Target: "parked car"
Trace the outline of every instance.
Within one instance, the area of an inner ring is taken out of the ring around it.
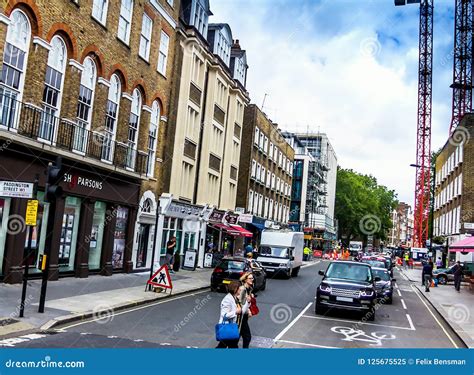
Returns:
[[[374,278],[370,265],[352,261],[335,261],[330,263],[325,273],[320,269],[319,274],[324,276],[316,291],[315,304],[315,314],[325,314],[329,308],[357,311],[367,314],[367,319],[373,321],[375,318],[376,288],[375,283],[381,279],[375,276]]]
[[[393,282],[397,280],[392,278],[390,273],[387,269],[383,268],[372,267],[372,272],[374,276],[381,279],[374,284],[376,285],[377,297],[380,299],[384,299],[385,303],[392,304],[393,300]]]
[[[380,268],[386,268],[388,271],[388,268],[386,262],[384,258],[375,257],[371,256],[364,256],[366,257],[362,257],[361,262],[364,263],[368,264],[373,267]]]
[[[433,278],[437,280],[439,284],[444,285],[448,283],[449,282],[453,282],[454,280],[454,276],[452,268],[455,266],[453,266],[449,268],[439,268],[434,270],[433,273]],[[466,269],[465,265],[461,264],[463,267],[463,278],[464,282],[469,280],[469,273]]]
[[[266,286],[266,274],[259,262],[241,257],[224,257],[215,268],[211,276],[211,290],[215,291],[220,290],[226,290],[226,286],[233,280],[239,280],[242,275],[247,272],[252,272],[254,277],[254,286],[255,290],[265,290]]]

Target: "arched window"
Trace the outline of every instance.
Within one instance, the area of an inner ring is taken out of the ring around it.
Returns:
[[[151,199],[149,198],[148,198],[144,201],[142,209],[142,213],[151,213],[153,207],[153,203]]]
[[[129,121],[128,139],[127,160],[127,167],[135,170],[135,165],[137,149],[138,132],[139,128],[141,110],[142,104],[142,100],[140,92],[138,89],[134,89],[132,96],[131,111]]]
[[[116,130],[116,126],[118,118],[119,107],[119,103],[121,95],[121,82],[119,78],[116,74],[112,74],[110,81],[110,85],[108,95],[108,100],[106,106],[105,131],[102,152],[102,159],[108,161],[112,161],[113,155],[113,148],[112,146],[115,139]]]
[[[96,66],[91,57],[86,57],[83,64],[84,68],[81,76],[81,80],[77,111],[78,124],[74,132],[74,140],[73,149],[80,152],[84,152],[87,144],[87,132],[90,128],[92,113],[94,93],[97,77],[97,71]]]
[[[49,51],[43,95],[43,109],[39,131],[39,137],[51,142],[53,140],[61,104],[61,94],[64,78],[67,56],[67,51],[66,46],[62,38],[58,36],[54,36],[51,42],[51,50]]]
[[[158,101],[154,101],[152,105],[152,111],[151,115],[149,132],[148,143],[148,159],[147,174],[150,178],[154,176],[154,171],[156,155],[157,139],[159,127],[160,115],[160,107]]]
[[[19,107],[17,101],[21,100],[24,83],[24,78],[31,35],[31,27],[27,16],[20,9],[15,9],[10,16],[11,21],[7,32],[4,50],[2,69],[2,73],[0,79],[0,125],[10,128],[17,129],[17,114]]]

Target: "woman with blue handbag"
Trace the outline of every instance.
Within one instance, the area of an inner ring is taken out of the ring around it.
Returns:
[[[242,315],[248,308],[248,304],[247,302],[242,306],[239,301],[239,297],[241,292],[241,284],[237,281],[232,281],[228,286],[228,293],[221,302],[219,324],[216,325],[216,340],[219,341],[217,348],[238,348],[238,344],[240,337],[240,327]]]

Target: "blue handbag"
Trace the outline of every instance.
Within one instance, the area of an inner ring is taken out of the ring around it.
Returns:
[[[233,322],[226,318],[226,315],[224,315],[222,323],[216,324],[215,328],[216,336],[216,341],[222,341],[237,340],[240,338],[240,334],[238,324]]]

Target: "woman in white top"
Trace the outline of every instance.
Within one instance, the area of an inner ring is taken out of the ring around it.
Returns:
[[[242,305],[239,300],[240,295],[242,286],[238,281],[233,281],[227,286],[228,293],[223,299],[221,303],[220,310],[220,316],[219,323],[223,323],[225,318],[228,321],[239,324],[239,328],[240,326],[242,314],[246,313],[249,307],[247,301]],[[236,340],[220,341],[217,348],[238,348],[239,339]]]

